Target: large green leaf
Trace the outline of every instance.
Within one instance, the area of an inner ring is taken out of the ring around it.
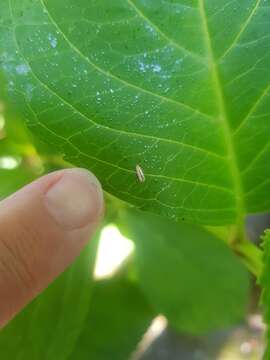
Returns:
[[[101,179],[106,190],[123,199],[144,209],[175,218],[186,218],[202,224],[231,224],[246,213],[266,211],[270,208],[269,183],[270,167],[265,165],[270,155],[269,141],[270,39],[270,0],[113,0],[2,0],[0,19],[0,66],[4,74],[11,98],[35,133],[50,142],[74,164],[91,168]],[[135,174],[135,164],[141,164],[147,180],[144,184],[138,183]]]
[[[51,359],[63,360],[68,359],[79,337],[85,321],[89,308],[91,302],[92,288],[93,283],[90,275],[93,267],[97,243],[96,238],[84,251],[74,264],[51,285],[4,329],[0,333],[0,358],[6,360],[11,359],[30,360],[53,360]]]
[[[155,215],[129,212],[125,220],[130,227],[130,236],[136,243],[136,258],[139,280],[142,287],[150,302],[159,313],[163,313],[168,319],[171,325],[179,330],[196,334],[200,334],[212,330],[229,326],[244,318],[247,308],[249,282],[247,272],[236,257],[227,246],[227,245],[210,233],[199,227],[177,223]]]
[[[264,259],[264,267],[262,275],[260,281],[260,283],[262,287],[262,302],[264,309],[264,316],[265,324],[266,322],[268,328],[267,331],[267,346],[265,356],[265,360],[269,360],[270,358],[270,327],[269,329],[270,323],[270,230],[267,230],[263,238],[264,256],[263,261]]]
[[[34,175],[28,170],[21,166],[17,168],[12,170],[0,169],[0,200],[6,197],[22,187],[33,180],[34,180]]]
[[[154,313],[150,307],[143,294],[136,283],[121,277],[115,277],[117,278],[98,282],[94,289],[91,305],[84,328],[70,359],[83,360],[127,360],[133,351],[134,352],[139,342],[153,319]]]

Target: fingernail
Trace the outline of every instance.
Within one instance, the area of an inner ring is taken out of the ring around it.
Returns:
[[[88,171],[83,169],[70,169],[64,171],[62,176],[47,192],[45,196],[45,203],[50,214],[60,226],[68,230],[79,229],[97,221],[102,213],[103,205],[103,196],[100,184],[96,177]]]

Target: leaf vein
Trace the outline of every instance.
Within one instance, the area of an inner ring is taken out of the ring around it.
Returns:
[[[246,122],[254,112],[257,108],[261,102],[263,100],[266,95],[267,97],[269,90],[270,92],[270,82],[265,89],[264,89],[262,93],[256,101],[251,108],[248,113],[235,129],[233,133],[233,135],[235,135],[239,132]]]
[[[172,103],[182,108],[185,108],[191,111],[199,114],[213,120],[214,118],[208,114],[201,111],[189,105],[173,99],[166,97],[143,88],[129,82],[115,75],[110,72],[103,69],[99,66],[93,62],[78,49],[68,38],[56,22],[50,13],[44,2],[44,0],[40,0],[41,4],[48,14],[52,22],[62,35],[68,44],[83,60],[87,62],[98,72],[125,85],[127,87],[133,88],[137,91],[145,93],[149,95],[160,99],[167,102]]]
[[[223,60],[231,51],[238,42],[242,35],[243,34],[253,18],[257,11],[261,2],[261,0],[257,0],[254,7],[249,15],[247,19],[241,27],[238,33],[234,39],[232,43],[227,49],[224,53],[219,59],[219,60]]]
[[[172,39],[170,38],[155,24],[143,13],[141,9],[138,8],[132,0],[127,0],[127,1],[132,8],[138,15],[140,17],[148,24],[153,28],[166,40],[175,47],[182,51],[183,52],[201,62],[205,63],[205,58],[189,50],[181,45],[177,43]]]

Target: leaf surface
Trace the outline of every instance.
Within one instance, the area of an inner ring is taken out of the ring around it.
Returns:
[[[136,256],[135,261],[137,265],[139,281],[145,294],[157,312],[165,315],[173,327],[181,331],[192,333],[197,335],[221,328],[225,328],[242,320],[246,314],[249,289],[249,280],[247,271],[227,246],[227,245],[210,233],[199,227],[179,223],[151,214],[131,213],[127,214],[127,222],[130,227],[130,238],[134,240],[136,245]]]
[[[199,224],[218,225],[233,223],[247,213],[269,211],[270,167],[265,165],[270,157],[269,139],[270,41],[270,0],[174,0],[170,1],[160,0],[57,0],[3,0],[1,5],[0,26],[0,64],[10,96],[34,132],[48,141],[72,163],[89,168],[95,172],[108,192],[143,209],[177,219],[184,217]],[[144,184],[138,183],[135,173],[137,163],[143,169],[146,179]]]
[[[35,179],[32,173],[26,169],[22,167],[20,167],[12,170],[0,169],[0,200],[3,199],[17,190],[21,189],[20,188]]]
[[[137,284],[124,278],[116,277],[115,279],[105,280],[96,283],[94,290],[90,309],[83,330],[70,359],[87,360],[85,359],[98,360],[127,360],[135,350],[153,319],[154,313]]]

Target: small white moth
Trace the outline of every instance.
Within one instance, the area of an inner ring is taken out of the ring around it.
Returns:
[[[136,174],[138,179],[140,183],[144,183],[145,181],[145,176],[141,167],[139,167],[141,166],[137,164],[136,167]]]

